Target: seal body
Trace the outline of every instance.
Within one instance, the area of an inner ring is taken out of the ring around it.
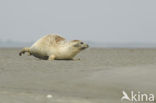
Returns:
[[[74,59],[72,58],[82,50],[85,50],[83,49],[88,48],[88,45],[87,44],[82,42],[83,41],[77,40],[67,41],[66,39],[58,35],[54,34],[49,34],[51,35],[47,35],[43,37],[38,40],[29,48],[23,48],[19,54],[20,56],[26,52],[30,53],[29,54],[41,59],[46,59],[51,60],[58,59],[62,60],[60,59],[67,59],[69,60]]]

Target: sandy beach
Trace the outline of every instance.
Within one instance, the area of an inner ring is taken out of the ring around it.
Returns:
[[[58,60],[52,61],[40,60],[32,56],[23,55],[22,57],[18,56],[18,52],[20,51],[20,48],[1,48],[0,51],[0,103],[121,103],[121,99],[123,90],[129,94],[131,90],[132,91],[136,92],[140,91],[142,93],[151,93],[156,95],[156,49],[126,49],[94,48],[90,48],[78,54],[75,58],[80,58],[80,61]],[[132,103],[125,100],[122,103]]]

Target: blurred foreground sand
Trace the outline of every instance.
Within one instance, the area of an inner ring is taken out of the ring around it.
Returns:
[[[143,93],[152,93],[156,95],[156,49],[106,49],[94,48],[88,49],[80,53],[76,58],[81,58],[81,61],[64,61],[58,60],[53,61],[39,60],[34,57],[25,55],[21,57],[17,55],[20,49],[11,48],[1,49],[0,50],[0,103],[119,103],[122,96],[122,92],[123,90],[128,93],[132,90],[136,92],[139,91]],[[50,98],[46,98],[49,94],[53,96]],[[129,103],[131,102],[125,101],[122,103]]]

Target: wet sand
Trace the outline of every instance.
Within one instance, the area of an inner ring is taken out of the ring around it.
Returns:
[[[135,93],[139,91],[143,93],[152,93],[156,95],[156,49],[113,49],[91,48],[83,51],[75,57],[81,59],[80,61],[58,60],[52,61],[40,60],[32,56],[25,55],[20,57],[18,53],[21,49],[11,48],[1,48],[0,51],[0,103],[121,103],[122,91],[124,90],[129,94],[132,89]],[[122,103],[130,103],[132,102],[125,101]],[[51,95],[48,98],[47,95]]]

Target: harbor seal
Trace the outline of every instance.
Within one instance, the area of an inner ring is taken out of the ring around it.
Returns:
[[[28,55],[32,55],[38,58],[48,60],[74,60],[73,58],[81,51],[89,47],[88,44],[85,43],[79,40],[76,40],[68,41],[64,38],[56,34],[48,34],[50,35],[46,35],[41,38],[34,43],[30,48],[26,48],[28,47],[22,49],[19,54],[20,56],[26,52],[30,54]]]

